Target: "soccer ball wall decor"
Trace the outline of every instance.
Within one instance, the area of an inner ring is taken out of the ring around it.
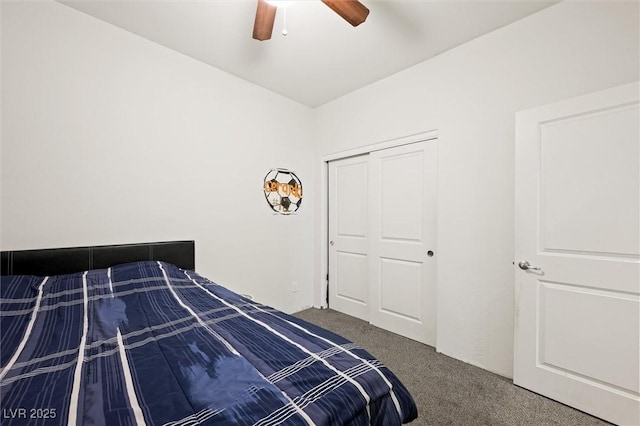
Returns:
[[[270,170],[265,177],[263,187],[266,200],[273,211],[277,213],[286,215],[294,213],[299,209],[302,202],[303,192],[301,181],[293,171],[286,169],[276,168]]]

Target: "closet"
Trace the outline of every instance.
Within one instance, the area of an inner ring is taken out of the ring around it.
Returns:
[[[430,345],[435,345],[436,329],[436,298],[437,158],[437,138],[426,141],[377,150],[365,154],[329,161],[329,304],[330,308],[364,320],[387,330]]]

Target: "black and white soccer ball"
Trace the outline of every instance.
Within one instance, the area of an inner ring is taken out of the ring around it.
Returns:
[[[279,168],[275,168],[270,170],[264,178],[264,192],[266,200],[273,211],[279,214],[291,214],[296,212],[301,206],[303,195],[302,183],[296,174],[291,170]]]

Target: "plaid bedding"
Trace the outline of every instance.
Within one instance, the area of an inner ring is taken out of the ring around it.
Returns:
[[[138,262],[75,274],[49,277],[19,276],[2,277],[0,284],[0,403],[2,424],[55,425],[61,424],[94,425],[285,425],[394,425],[413,420],[418,415],[412,397],[392,373],[363,349],[335,334],[245,298],[197,274],[163,262]]]

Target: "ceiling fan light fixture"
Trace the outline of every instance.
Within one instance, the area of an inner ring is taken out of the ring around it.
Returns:
[[[277,9],[282,7],[285,14],[285,24],[282,33],[283,37],[287,35],[286,24],[286,7],[293,3],[293,0],[257,0],[257,8],[253,31],[253,38],[260,41],[268,40],[271,38]],[[365,21],[369,13],[369,9],[357,0],[321,0],[321,1],[354,27],[359,25]]]
[[[266,0],[266,2],[273,6],[281,8],[285,8],[291,5],[291,4],[295,2],[291,0]]]

